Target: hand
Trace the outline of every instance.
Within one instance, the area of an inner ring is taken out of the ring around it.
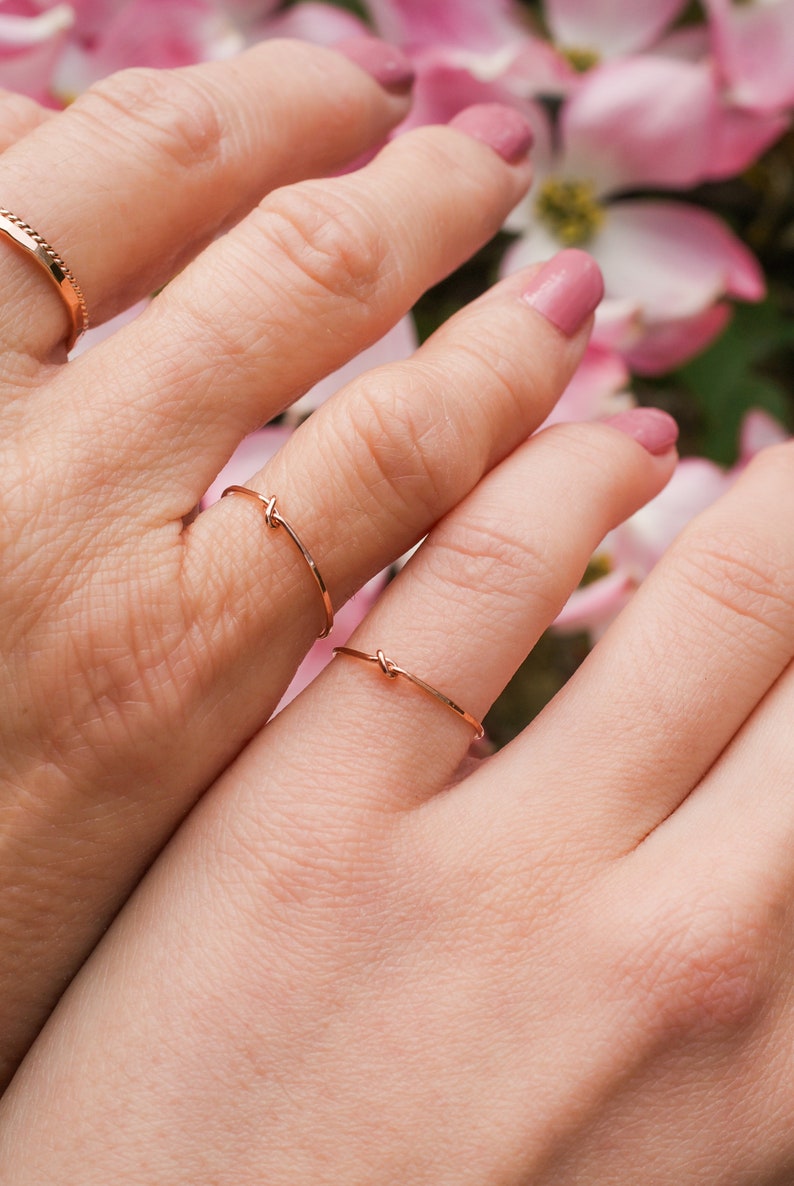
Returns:
[[[271,712],[326,617],[311,572],[285,535],[268,531],[259,504],[232,497],[184,525],[204,491],[246,433],[271,418],[317,380],[383,334],[421,293],[492,235],[529,183],[527,124],[508,108],[471,109],[450,128],[426,128],[401,137],[358,173],[317,181],[378,144],[407,111],[408,65],[390,47],[369,41],[348,43],[341,54],[285,41],[262,44],[236,60],[167,73],[133,70],[103,82],[55,117],[12,96],[0,97],[2,200],[60,251],[80,282],[93,320],[103,321],[171,279],[143,315],[106,342],[65,363],[66,316],[59,294],[26,254],[3,241],[5,287],[1,400],[3,465],[0,888],[0,1083],[6,1081],[65,985],[180,819]],[[551,325],[534,326],[517,296],[527,276],[508,282],[465,312],[412,360],[362,378],[330,402],[249,485],[272,495],[315,558],[337,609],[365,581],[408,548],[531,430],[570,377],[585,344],[588,316],[600,296],[593,268],[589,287],[568,340],[550,356]]]
[[[358,659],[342,656],[256,739],[194,811],[68,993],[0,1108],[0,1149],[16,1183],[290,1183],[567,1184],[791,1182],[794,1172],[792,860],[794,542],[790,528],[794,449],[788,444],[761,453],[731,492],[686,530],[570,683],[511,747],[460,772],[473,731],[434,698]],[[608,425],[555,426],[521,446],[439,524],[351,641],[355,648],[384,652],[479,716],[571,590],[599,536],[662,482],[674,462],[670,450],[654,457]],[[665,423],[641,410],[618,423],[662,451]]]
[[[460,775],[472,730],[430,696],[355,659],[340,657],[309,690],[267,727],[195,810],[67,996],[9,1093],[2,1117],[3,1151],[16,1150],[15,1182],[329,1182],[504,1183],[784,1181],[791,1168],[794,1098],[786,1068],[791,1037],[789,908],[792,828],[785,793],[793,756],[785,727],[794,693],[794,549],[785,530],[791,497],[792,449],[762,454],[732,493],[690,528],[565,690],[512,747]],[[350,643],[369,653],[379,648],[479,717],[566,597],[602,534],[660,485],[674,464],[664,420],[639,411],[619,423],[662,455],[603,425],[555,427],[524,444],[438,525]]]

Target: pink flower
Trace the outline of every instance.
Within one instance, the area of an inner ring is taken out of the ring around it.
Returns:
[[[47,62],[46,82],[52,77],[52,89],[65,103],[96,80],[129,66],[173,67],[230,57],[247,45],[270,37],[293,37],[328,45],[365,31],[362,21],[330,4],[311,2],[301,3],[285,11],[279,11],[281,0],[74,0],[75,20],[68,38],[60,40]]]
[[[653,500],[623,524],[607,536],[593,558],[593,567],[605,574],[575,591],[555,622],[555,629],[564,632],[587,630],[598,637],[624,606],[667,548],[687,523],[729,488],[743,468],[761,448],[789,438],[784,428],[764,412],[756,410],[746,416],[741,429],[739,463],[728,471],[703,458],[687,458],[682,460],[667,487]]]
[[[710,16],[715,59],[722,78],[734,102],[740,106],[769,112],[792,106],[794,100],[794,0],[756,0],[752,3],[733,3],[729,0],[704,0]]]
[[[45,104],[52,105],[51,80],[55,66],[74,21],[74,13],[70,4],[60,3],[44,7],[29,0],[17,0],[3,5],[0,15],[0,87],[25,94]]]
[[[652,46],[685,6],[686,0],[613,0],[609,3],[584,3],[580,0],[547,0],[544,7],[546,20],[556,46],[576,60],[586,63],[636,53]]]
[[[139,66],[170,68],[231,56],[243,47],[244,41],[240,31],[212,0],[126,0],[126,3],[88,4],[85,14],[86,30],[78,23],[55,69],[53,84],[55,92],[66,102],[96,80],[126,67]]]
[[[625,362],[617,352],[603,345],[591,341],[573,378],[542,426],[563,422],[574,422],[604,418],[634,406],[634,398],[627,390],[629,375]]]
[[[333,647],[344,645],[376,602],[388,582],[388,571],[383,571],[374,577],[336,613],[332,636],[317,640],[303,660],[276,711],[280,711],[319,675],[333,657]]]
[[[444,47],[468,49],[480,54],[492,53],[511,43],[519,44],[528,35],[518,6],[508,0],[419,0],[367,0],[366,6],[373,19],[376,30],[380,36],[409,50]]]
[[[726,167],[723,131],[726,117],[710,71],[703,65],[677,59],[647,56],[614,62],[592,70],[566,100],[560,114],[556,150],[544,154],[544,145],[551,143],[551,132],[538,136],[535,149],[536,181],[529,197],[513,215],[510,226],[524,233],[507,253],[503,267],[509,272],[551,255],[562,246],[583,245],[596,259],[604,272],[607,300],[601,319],[615,317],[609,303],[617,301],[625,327],[631,326],[630,341],[611,343],[629,348],[633,366],[649,371],[662,370],[700,350],[725,321],[719,305],[726,295],[757,301],[764,293],[763,275],[755,258],[716,216],[699,208],[674,201],[621,197],[622,192],[648,187],[679,188],[696,184]],[[732,172],[739,158],[730,161]]]
[[[275,5],[264,6],[269,10],[256,19],[236,17],[247,44],[274,37],[288,37],[323,45],[330,46],[349,37],[371,32],[357,17],[331,4],[306,0],[282,12],[274,12]],[[258,6],[251,4],[239,4],[224,0],[224,6],[233,18],[240,7],[253,11]]]

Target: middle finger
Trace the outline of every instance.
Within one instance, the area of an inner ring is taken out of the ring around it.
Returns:
[[[525,120],[510,108],[469,108],[449,127],[425,127],[396,140],[362,171],[324,182],[308,181],[276,192],[175,279],[133,325],[73,363],[56,391],[48,391],[42,431],[48,434],[53,418],[67,424],[75,417],[75,388],[99,393],[83,403],[85,454],[68,458],[67,469],[85,484],[111,466],[134,499],[145,496],[147,512],[157,521],[181,519],[194,506],[244,436],[282,410],[311,385],[386,332],[427,287],[451,271],[494,234],[530,180],[526,154],[531,137]],[[118,514],[116,489],[108,491],[107,520],[112,529]],[[158,500],[150,497],[153,486],[163,492]]]

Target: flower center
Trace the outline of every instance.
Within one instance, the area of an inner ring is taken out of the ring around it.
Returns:
[[[558,47],[561,57],[578,73],[584,73],[600,63],[600,55],[597,51],[581,47]]]
[[[591,182],[550,178],[540,186],[535,203],[536,218],[550,229],[556,238],[566,246],[578,246],[587,243],[602,226],[604,219],[604,209],[595,196],[594,186]]]

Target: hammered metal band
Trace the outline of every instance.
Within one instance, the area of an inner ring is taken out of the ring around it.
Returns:
[[[387,678],[392,679],[402,676],[416,686],[439,701],[475,730],[476,741],[484,737],[484,727],[478,720],[451,699],[423,680],[386,657],[383,651],[379,649],[374,655],[344,646],[333,648],[333,655],[343,655],[376,664]]]
[[[233,485],[223,491],[221,497],[233,494],[243,495],[258,502],[263,509],[266,525],[273,529],[283,528],[298,550],[309,568],[322,598],[325,615],[325,625],[318,638],[326,638],[333,627],[334,611],[328,590],[314,559],[291,525],[276,508],[276,496],[267,496],[245,487]]]
[[[67,310],[70,326],[66,341],[66,350],[70,351],[89,324],[89,319],[85,297],[73,273],[63,259],[33,227],[7,209],[0,207],[0,233],[28,253],[47,274],[56,286]]]

